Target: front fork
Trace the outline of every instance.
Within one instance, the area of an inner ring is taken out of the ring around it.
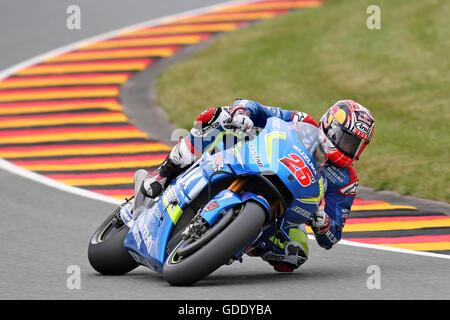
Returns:
[[[236,179],[230,184],[228,188],[215,195],[203,208],[200,214],[205,221],[211,226],[218,220],[223,211],[237,206],[251,200],[259,203],[265,210],[267,214],[267,218],[260,233],[248,243],[234,256],[236,260],[240,260],[241,256],[262,236],[264,230],[265,230],[272,225],[279,226],[274,228],[275,233],[279,228],[282,215],[284,211],[284,207],[281,201],[277,200],[273,201],[270,204],[263,196],[250,192],[245,192],[245,188],[252,177],[244,176]]]
[[[240,177],[233,181],[227,189],[237,194],[241,192],[243,190],[250,179],[247,175],[246,177]],[[282,202],[281,201],[277,199],[278,200],[272,201],[269,205],[270,211],[272,219],[276,219],[280,217],[284,211],[284,207]]]
[[[272,215],[270,205],[266,199],[260,195],[250,192],[245,192],[244,188],[250,179],[250,177],[239,177],[231,183],[228,188],[218,193],[203,207],[200,215],[211,227],[215,223],[220,216],[222,211],[239,205],[251,200],[260,204],[265,210],[267,214],[267,218],[266,221],[271,221]]]

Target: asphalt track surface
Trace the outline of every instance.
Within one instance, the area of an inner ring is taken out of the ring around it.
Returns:
[[[160,275],[142,267],[124,276],[103,276],[96,274],[89,264],[86,253],[89,238],[95,227],[100,224],[107,213],[113,210],[114,206],[97,201],[83,198],[59,191],[8,173],[0,172],[0,179],[2,211],[2,225],[0,255],[1,299],[294,299],[448,299],[450,292],[448,284],[449,262],[444,259],[353,247],[339,244],[329,251],[322,249],[310,240],[310,259],[293,274],[277,274],[269,265],[258,258],[244,257],[244,262],[223,267],[193,287],[181,288],[172,287],[165,282]],[[79,265],[81,272],[81,290],[67,290],[66,281],[69,276],[66,272],[69,265]],[[368,276],[367,268],[372,265],[379,266],[381,273],[381,289],[367,289]]]
[[[42,0],[38,2],[31,0],[0,0],[0,53],[0,70],[6,69],[12,65],[54,49],[100,34],[145,21],[223,2],[223,0],[139,0],[122,1],[118,0],[98,0],[94,1],[86,0]],[[66,21],[69,15],[66,11],[67,7],[74,4],[79,5],[81,12],[81,30],[69,30],[66,26]]]
[[[107,277],[96,274],[88,263],[86,254],[88,241],[94,229],[115,206],[109,204],[72,195],[0,170],[0,198],[2,217],[2,231],[0,235],[0,271],[1,299],[448,299],[450,295],[448,282],[449,262],[444,259],[338,245],[330,251],[325,251],[310,240],[310,260],[293,274],[278,274],[258,258],[245,258],[243,264],[236,263],[231,266],[222,267],[205,280],[190,288],[174,288],[165,283],[160,275],[142,267],[125,276]],[[65,6],[54,2],[41,2],[40,7],[30,11],[22,11],[30,2],[11,2],[6,7],[3,1],[1,13],[13,10],[6,20],[14,27],[14,41],[27,40],[27,55],[23,47],[6,44],[11,39],[3,32],[0,40],[3,49],[9,47],[8,54],[2,55],[0,65],[2,69],[27,58],[80,39],[123,26],[212,3],[211,1],[181,1],[172,7],[166,2],[151,6],[151,10],[142,10],[143,1],[124,9],[116,2],[108,1],[108,16],[101,15],[95,16],[95,23],[80,33],[68,32],[65,28]],[[72,264],[81,267],[81,290],[70,290],[66,288],[67,268]],[[366,282],[369,276],[366,269],[372,265],[379,266],[381,273],[381,289],[368,290]],[[84,12],[102,13],[106,5],[102,2],[88,3],[80,2]],[[59,5],[63,14],[61,31],[55,31],[55,12]],[[39,29],[24,25],[13,21],[35,21],[33,17],[40,17]],[[18,48],[16,54],[9,48]],[[46,33],[51,36],[43,37]]]

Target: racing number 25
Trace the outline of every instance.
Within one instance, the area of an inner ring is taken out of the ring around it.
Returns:
[[[295,177],[302,186],[306,187],[312,184],[315,180],[312,173],[303,160],[300,156],[294,153],[290,153],[288,157],[285,157],[279,160]]]

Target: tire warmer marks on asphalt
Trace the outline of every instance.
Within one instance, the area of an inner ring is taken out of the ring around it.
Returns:
[[[180,17],[166,21],[157,26],[145,27],[125,33],[118,33],[114,37],[86,45],[43,61],[19,71],[0,82],[0,157],[8,160],[14,164],[60,182],[119,199],[130,197],[133,193],[133,175],[135,170],[142,168],[153,169],[165,159],[170,147],[153,139],[136,128],[126,116],[120,103],[120,86],[129,80],[134,73],[149,68],[156,60],[171,56],[184,46],[193,45],[209,39],[218,33],[229,32],[253,22],[272,18],[297,9],[320,6],[321,1],[293,0],[269,0],[235,5],[219,6],[203,14]],[[382,201],[365,201],[356,198],[350,218],[346,221],[343,238],[352,241],[424,251],[450,253],[450,217],[440,213],[421,212],[412,207],[392,205]]]

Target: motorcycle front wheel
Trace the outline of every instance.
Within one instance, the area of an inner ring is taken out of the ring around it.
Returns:
[[[207,276],[226,263],[259,233],[266,218],[266,212],[261,205],[253,201],[249,201],[237,216],[219,233],[211,240],[196,251],[186,257],[182,257],[177,254],[184,241],[181,241],[169,255],[163,267],[163,275],[166,281],[172,285],[179,286],[184,286],[191,285]]]

